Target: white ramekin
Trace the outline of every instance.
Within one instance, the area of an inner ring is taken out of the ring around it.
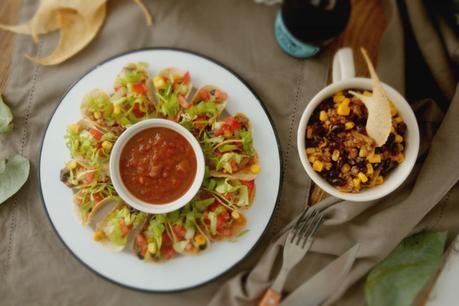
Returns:
[[[179,209],[191,201],[193,197],[197,194],[204,178],[205,166],[204,156],[199,143],[195,137],[187,130],[179,124],[170,120],[160,119],[147,119],[131,126],[122,133],[113,146],[109,163],[109,169],[111,180],[117,193],[126,203],[134,208],[147,213],[160,214],[170,212]],[[195,178],[191,186],[185,194],[172,202],[163,204],[153,204],[140,200],[129,192],[125,186],[121,178],[119,165],[121,153],[125,145],[133,136],[141,131],[153,127],[162,127],[171,129],[183,136],[189,142],[193,149],[196,157],[197,167]]]
[[[405,160],[394,169],[390,173],[382,184],[371,188],[365,189],[358,193],[348,193],[339,191],[313,170],[311,165],[307,158],[305,151],[305,133],[308,122],[313,112],[320,103],[338,91],[349,89],[372,90],[371,80],[366,78],[355,78],[353,59],[351,49],[340,49],[335,56],[333,66],[333,83],[324,88],[312,98],[305,109],[301,117],[297,133],[297,145],[299,157],[306,172],[313,181],[317,185],[326,192],[331,195],[341,199],[358,202],[374,200],[386,196],[400,186],[408,176],[413,168],[417,158],[419,147],[420,138],[418,125],[413,110],[401,94],[387,84],[383,84],[386,93],[397,109],[407,126],[405,137],[406,146],[405,151]]]

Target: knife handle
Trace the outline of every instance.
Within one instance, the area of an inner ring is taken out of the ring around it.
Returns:
[[[280,303],[281,296],[280,293],[277,292],[270,288],[270,289],[267,290],[258,306],[278,306]]]

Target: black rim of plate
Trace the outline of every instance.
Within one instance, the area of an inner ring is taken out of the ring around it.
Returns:
[[[184,49],[171,47],[145,47],[124,52],[117,54],[106,59],[91,68],[70,85],[61,97],[57,105],[53,111],[43,135],[40,148],[39,161],[37,174],[39,191],[46,214],[55,232],[63,244],[76,259],[85,267],[100,277],[110,282],[123,287],[142,292],[153,293],[174,293],[186,291],[203,286],[215,280],[228,273],[252,253],[255,248],[265,235],[274,215],[278,208],[283,182],[283,162],[282,151],[277,130],[273,121],[266,107],[260,98],[246,81],[230,68],[218,61],[214,59],[196,52]],[[132,286],[119,282],[104,275],[95,270],[88,264],[81,259],[65,242],[57,230],[49,214],[43,195],[43,189],[41,181],[41,165],[43,145],[50,123],[65,97],[74,87],[80,80],[100,66],[117,58],[122,56],[144,51],[154,51],[156,50],[162,50],[186,53],[203,58],[223,68],[233,75],[245,86],[249,89],[263,109],[273,129],[278,149],[280,166],[280,175],[276,201],[267,225],[260,236],[247,253],[227,269],[219,274],[205,281],[195,285],[179,289],[165,290],[153,290],[140,288]]]

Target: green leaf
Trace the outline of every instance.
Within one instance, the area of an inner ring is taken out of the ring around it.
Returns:
[[[4,102],[2,96],[0,96],[0,133],[5,133],[10,132],[13,128],[13,124],[12,119],[13,121],[13,115],[10,109]]]
[[[412,304],[419,291],[424,287],[440,265],[447,234],[444,232],[436,233],[419,233],[404,239],[398,247],[385,259],[372,269],[368,276],[365,285],[365,297],[368,306],[383,306],[387,305],[396,306],[408,306]]]
[[[16,193],[24,184],[27,180],[29,175],[30,165],[28,160],[18,154],[7,160],[0,160],[0,204],[6,201],[10,197]]]

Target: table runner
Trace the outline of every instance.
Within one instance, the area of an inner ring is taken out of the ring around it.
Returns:
[[[91,45],[74,58],[56,67],[34,66],[23,57],[24,53],[41,56],[50,52],[56,42],[57,36],[46,36],[35,46],[29,38],[17,36],[16,48],[6,94],[15,114],[15,131],[8,136],[0,135],[1,153],[4,157],[18,151],[32,161],[31,177],[22,190],[0,208],[0,228],[3,234],[0,244],[0,270],[4,280],[0,289],[0,297],[5,305],[124,305],[206,305],[217,290],[222,289],[214,298],[213,305],[252,305],[261,291],[245,292],[239,281],[253,267],[269,244],[270,239],[301,210],[308,192],[309,181],[300,164],[296,151],[296,129],[300,114],[311,97],[326,84],[328,69],[332,54],[327,50],[318,57],[305,61],[297,60],[286,56],[278,47],[273,36],[273,20],[278,8],[258,5],[249,0],[221,1],[176,1],[158,0],[147,3],[155,17],[154,28],[146,28],[140,12],[126,1],[114,0],[109,5],[109,16],[101,32]],[[193,290],[174,294],[155,294],[138,292],[115,285],[97,276],[80,264],[60,242],[47,218],[38,192],[37,171],[40,142],[51,114],[65,90],[81,75],[102,60],[124,51],[147,46],[169,46],[185,48],[214,58],[230,67],[248,81],[266,105],[275,122],[280,138],[284,161],[284,181],[281,199],[267,233],[252,253],[235,268],[213,282]],[[459,139],[451,130],[459,128],[454,122],[459,113],[459,97],[455,98],[434,141],[442,145],[434,145],[425,162],[411,177],[404,194],[400,192],[379,203],[344,203],[331,207],[327,222],[321,230],[311,252],[290,277],[285,290],[292,291],[359,240],[364,246],[359,252],[359,260],[334,298],[341,305],[362,305],[361,280],[366,271],[387,254],[408,233],[426,228],[443,228],[457,230],[452,218],[459,215],[459,209],[450,204],[459,198],[459,192],[453,189],[436,209],[413,230],[415,226],[453,184],[459,170],[457,158]],[[387,1],[387,11],[390,22],[381,47],[378,69],[383,80],[403,91],[403,38],[397,8],[392,1]],[[21,21],[27,20],[35,11],[36,3],[24,0],[20,14]],[[410,199],[418,188],[433,188],[435,197],[428,201],[424,198]],[[419,104],[420,114],[429,114],[434,104],[430,101]],[[425,132],[430,131],[439,116],[424,120]],[[400,216],[413,216],[408,222]],[[222,285],[234,276],[228,286]],[[435,180],[435,175],[440,175],[443,180]],[[425,149],[430,141],[425,137]],[[448,180],[449,185],[439,186]]]

